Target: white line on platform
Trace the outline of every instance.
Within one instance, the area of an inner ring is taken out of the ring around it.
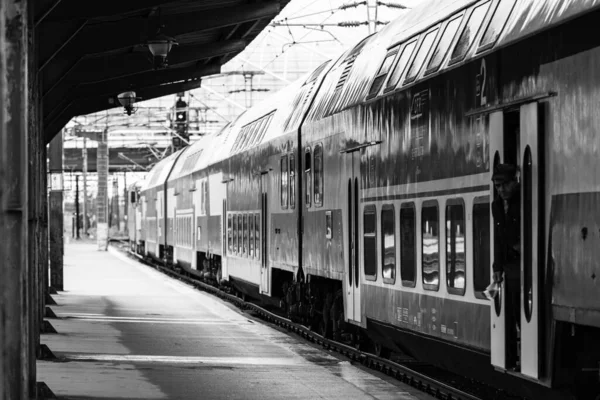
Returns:
[[[67,359],[75,361],[95,361],[118,362],[142,362],[157,363],[180,364],[237,365],[301,365],[307,363],[303,359],[295,358],[241,357],[212,357],[190,356],[165,356],[143,355],[127,355],[105,354],[82,354],[80,355],[68,355]]]
[[[192,320],[142,320],[134,318],[126,319],[97,318],[96,318],[69,318],[72,320],[77,320],[93,322],[102,322],[125,323],[138,323],[161,324],[172,324],[205,325],[239,325],[239,323],[228,321],[208,320],[204,321]]]

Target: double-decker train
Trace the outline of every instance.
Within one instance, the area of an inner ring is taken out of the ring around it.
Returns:
[[[596,399],[600,392],[600,135],[600,36],[594,33],[600,22],[600,0],[429,0],[258,105],[246,111],[216,135],[208,136],[159,162],[131,194],[131,246],[134,251],[203,278],[231,286],[240,293],[281,307],[292,317],[302,319],[329,336],[349,335],[358,345],[368,337],[381,355],[396,350],[471,377],[514,388],[533,398],[567,396]],[[520,168],[521,206],[520,343],[508,343],[504,293],[490,301],[482,294],[489,282],[495,241],[490,206],[495,194],[490,171],[500,162],[517,164]],[[519,364],[510,364],[508,350],[517,351]]]

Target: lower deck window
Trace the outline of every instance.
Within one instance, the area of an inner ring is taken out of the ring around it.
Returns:
[[[422,225],[422,263],[423,285],[425,289],[432,290],[439,290],[439,277],[440,273],[439,268],[439,218],[437,202],[432,201],[423,203],[421,227]]]
[[[400,256],[401,260],[400,264],[401,272],[401,277],[403,286],[414,287],[416,280],[416,243],[415,239],[416,235],[416,216],[414,202],[402,204],[400,212]]]
[[[395,231],[395,211],[393,205],[384,205],[381,214],[381,235],[382,265],[382,274],[384,282],[393,284],[395,282],[396,268],[396,254]]]
[[[363,237],[364,273],[367,278],[375,279],[377,274],[377,239],[376,228],[377,224],[376,217],[376,210],[374,206],[367,206],[364,211],[363,218]]]
[[[466,274],[465,251],[466,247],[465,238],[465,223],[464,206],[462,200],[458,199],[450,199],[446,206],[446,273],[448,292],[456,294],[464,294],[465,290]]]

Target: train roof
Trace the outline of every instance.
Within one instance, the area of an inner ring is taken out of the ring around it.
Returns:
[[[321,90],[309,115],[310,120],[319,119],[383,94],[406,89],[426,78],[434,76],[524,39],[529,36],[558,25],[592,10],[600,6],[600,0],[428,0],[393,21],[376,34],[366,38],[345,52],[334,65]],[[469,27],[476,31],[458,52],[456,43],[462,42],[464,32],[470,32]],[[431,67],[433,49],[437,49],[440,43],[441,55]],[[407,72],[412,71],[412,63],[417,56],[421,56],[415,66],[416,73],[407,79]],[[409,49],[404,63],[400,62],[405,49]],[[448,27],[448,41],[442,41]]]
[[[295,81],[272,96],[264,100],[258,105],[247,110],[231,127],[231,135],[235,137],[230,149],[230,155],[239,153],[249,148],[255,147],[298,129],[316,91],[315,89],[327,71],[330,61],[328,60],[316,68]]]
[[[166,157],[157,163],[151,170],[147,175],[143,185],[141,188],[141,191],[145,191],[159,186],[164,184],[174,164],[177,160],[180,155],[188,149],[187,147],[183,149]]]

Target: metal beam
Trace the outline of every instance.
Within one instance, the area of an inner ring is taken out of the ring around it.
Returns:
[[[40,46],[39,63],[39,71],[42,71],[63,48],[69,44],[82,30],[88,22],[88,20],[80,21],[71,21],[70,23],[52,24],[44,24],[38,28],[40,32],[39,37],[43,42],[44,38],[52,37],[54,42],[49,44],[47,38],[45,41],[44,46]]]
[[[199,78],[203,76],[215,74],[220,72],[221,64],[211,64],[198,67],[194,66],[185,68],[169,69],[155,72],[153,71],[135,75],[130,77],[125,77],[101,83],[82,85],[75,90],[69,92],[61,99],[57,99],[55,103],[49,102],[49,99],[44,99],[44,121],[45,125],[50,124],[54,125],[53,121],[66,112],[69,104],[75,101],[81,105],[85,105],[88,99],[95,99],[94,104],[99,102],[102,106],[98,110],[108,109],[114,107],[110,105],[109,98],[114,99],[118,93],[128,90],[133,90],[137,92],[145,88],[167,84],[193,78]],[[85,114],[93,111],[83,112],[76,115]]]
[[[75,71],[71,72],[70,82],[82,84],[96,83],[123,77],[130,76],[153,70],[153,66],[150,61],[147,53],[133,53],[123,54],[112,57],[106,57],[102,59],[94,58],[89,58],[79,64]],[[231,40],[191,46],[182,46],[178,48],[174,48],[168,58],[168,62],[171,67],[195,61],[203,60],[208,58],[241,52],[247,45],[247,40]]]
[[[104,0],[96,2],[94,1],[70,0],[63,0],[63,4],[55,9],[51,16],[47,20],[60,22],[76,18],[87,18],[92,19],[127,14],[132,14],[144,11],[150,12],[153,8],[163,6],[168,6],[172,3],[180,2],[182,0],[140,0],[136,1],[132,0]]]
[[[247,22],[275,16],[279,11],[279,2],[270,2],[268,3],[257,3],[245,6],[229,7],[207,11],[197,12],[180,15],[169,15],[161,17],[161,24],[165,26],[164,32],[173,37],[218,29]],[[88,54],[104,53],[134,46],[145,43],[149,36],[153,35],[154,31],[149,31],[148,22],[146,18],[133,18],[128,20],[89,25],[78,40],[77,46]]]
[[[48,17],[61,2],[63,0],[52,0],[48,6],[44,7],[35,7],[41,9],[40,12],[35,13],[34,24],[36,28],[37,28],[40,23],[44,21],[44,19]]]

